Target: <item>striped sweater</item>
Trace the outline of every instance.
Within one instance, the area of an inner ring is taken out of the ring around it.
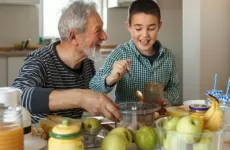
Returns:
[[[58,41],[38,50],[34,51],[27,56],[23,65],[20,69],[18,77],[13,82],[12,86],[18,88],[22,90],[22,105],[30,111],[32,119],[32,123],[37,123],[40,119],[48,116],[49,115],[57,115],[74,118],[80,118],[84,110],[79,108],[75,109],[64,110],[51,112],[48,105],[49,101],[49,96],[52,90],[56,90],[69,89],[75,88],[88,89],[90,80],[95,73],[95,69],[93,61],[89,59],[84,60],[81,67],[77,70],[73,70],[63,63],[58,54],[55,46],[61,42]]]

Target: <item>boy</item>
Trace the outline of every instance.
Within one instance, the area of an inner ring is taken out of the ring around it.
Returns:
[[[127,73],[129,70],[132,76],[139,91],[140,90],[144,94],[144,87],[145,83],[150,82],[156,82],[162,84],[164,88],[164,92],[166,93],[166,99],[169,106],[171,106],[179,103],[179,82],[176,70],[176,66],[173,54],[167,48],[163,47],[157,39],[158,34],[162,25],[161,18],[160,9],[154,1],[150,0],[136,0],[130,5],[128,13],[128,19],[126,23],[127,28],[131,35],[131,39],[129,42],[122,44],[115,48],[106,59],[104,64],[92,79],[90,83],[90,88],[103,92],[107,93],[111,91],[114,86],[117,85],[115,93],[116,96],[115,101],[116,103],[125,102],[138,101],[134,93],[134,86],[130,80],[130,78]]]

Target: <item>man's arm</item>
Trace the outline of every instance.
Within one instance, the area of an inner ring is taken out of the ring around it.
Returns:
[[[174,59],[173,57],[172,65],[172,69],[169,82],[168,83],[166,88],[165,89],[166,94],[166,98],[168,102],[168,105],[171,106],[175,105],[176,104],[181,104],[181,102],[179,100],[179,90],[180,88],[179,81],[176,68],[176,64]]]
[[[14,87],[18,88],[22,90],[22,105],[27,108],[30,112],[35,113],[48,113],[50,112],[48,104],[49,102],[49,96],[53,89],[51,88],[42,88],[44,83],[45,83],[46,72],[45,71],[45,67],[41,60],[35,57],[31,56],[25,60],[25,61],[22,67],[20,68],[19,75],[15,80],[12,85]]]
[[[58,90],[54,90],[51,88],[44,88],[43,84],[45,83],[46,72],[45,71],[45,67],[41,60],[35,57],[31,57],[26,60],[24,64],[21,68],[18,77],[14,80],[13,86],[22,90],[22,105],[27,108],[30,112],[35,113],[50,113],[50,111],[63,110],[74,108],[82,108],[89,112],[92,115],[101,115],[105,117],[114,121],[121,121],[122,117],[117,106],[110,98],[103,94],[92,90],[82,89]]]

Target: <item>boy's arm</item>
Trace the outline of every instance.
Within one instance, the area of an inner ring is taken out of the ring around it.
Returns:
[[[172,66],[172,71],[170,77],[170,79],[165,89],[166,95],[166,99],[168,103],[169,106],[173,106],[173,105],[177,104],[177,105],[182,103],[179,98],[179,90],[180,88],[179,81],[176,68],[176,64],[174,59],[173,57]]]
[[[91,89],[102,92],[107,93],[111,91],[116,84],[116,83],[112,85],[108,85],[106,84],[106,80],[107,76],[111,73],[112,69],[112,67],[115,62],[116,61],[121,59],[121,53],[119,53],[119,49],[114,49],[116,50],[113,50],[105,60],[105,61],[102,67],[99,69],[91,80],[89,86]]]

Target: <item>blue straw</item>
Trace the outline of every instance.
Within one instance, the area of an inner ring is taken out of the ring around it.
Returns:
[[[217,78],[217,73],[215,73],[214,80],[214,92],[216,90]]]
[[[228,98],[227,99],[228,95],[230,84],[230,77],[229,77],[226,91],[226,101]],[[224,113],[226,111],[227,103],[228,102],[224,102],[224,111],[223,109]]]
[[[226,96],[228,96],[229,89],[230,85],[230,76],[229,78],[227,88],[226,92]]]

